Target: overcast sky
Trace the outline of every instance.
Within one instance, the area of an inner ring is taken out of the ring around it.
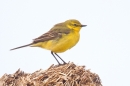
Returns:
[[[103,86],[130,86],[129,80],[130,74],[130,0],[73,0],[0,0],[0,78],[4,73],[10,74],[14,73],[18,68],[28,73],[32,73],[40,69],[46,70],[50,65],[57,63],[49,51],[44,49],[39,48],[29,47],[13,51],[8,51],[12,48],[20,46],[32,42],[32,39],[36,38],[49,30],[54,24],[62,22],[69,19],[75,19],[79,20],[82,24],[86,24],[89,26],[82,28],[80,32],[81,36],[79,43],[71,49],[63,53],[59,54],[66,62],[73,62],[78,65],[85,65],[87,69],[91,69],[92,72],[97,73],[100,77],[102,81]]]

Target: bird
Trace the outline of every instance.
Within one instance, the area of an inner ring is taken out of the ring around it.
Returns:
[[[63,22],[55,24],[49,31],[34,39],[33,40],[31,43],[18,47],[11,49],[9,50],[14,50],[25,47],[29,46],[32,47],[39,47],[45,49],[50,50],[52,55],[58,63],[59,65],[61,64],[56,57],[56,56],[64,63],[62,64],[66,64],[66,62],[56,53],[61,53],[65,52],[65,51],[70,49],[75,46],[78,42],[80,38],[80,32],[81,28],[86,26],[88,25],[82,25],[78,20],[74,19],[70,19],[68,20],[67,20]]]

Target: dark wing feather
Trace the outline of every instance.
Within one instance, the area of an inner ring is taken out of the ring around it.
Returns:
[[[58,28],[52,29],[46,33],[37,38],[34,39],[33,43],[44,42],[44,41],[53,40],[51,39],[62,37],[62,34],[68,34],[70,31],[70,29],[66,28],[68,29],[64,29],[62,26],[63,29]]]
[[[35,43],[47,41],[52,39],[58,36],[57,35],[55,32],[51,31],[50,31],[46,33],[37,38],[34,39],[33,43]]]

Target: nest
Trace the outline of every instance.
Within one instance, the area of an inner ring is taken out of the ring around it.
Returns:
[[[41,69],[31,74],[29,73],[25,73],[19,69],[13,74],[4,74],[0,79],[0,86],[102,86],[101,81],[98,75],[94,73],[90,72],[90,70],[85,70],[85,66],[77,66],[73,63],[66,63],[68,64],[60,65],[52,65],[46,70],[41,70]]]

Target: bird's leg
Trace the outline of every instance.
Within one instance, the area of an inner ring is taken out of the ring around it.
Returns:
[[[66,63],[57,53],[53,53],[60,58],[63,62],[65,65]]]
[[[51,53],[55,59],[58,63],[60,66],[60,63],[56,57],[55,58],[54,52],[51,51]]]

